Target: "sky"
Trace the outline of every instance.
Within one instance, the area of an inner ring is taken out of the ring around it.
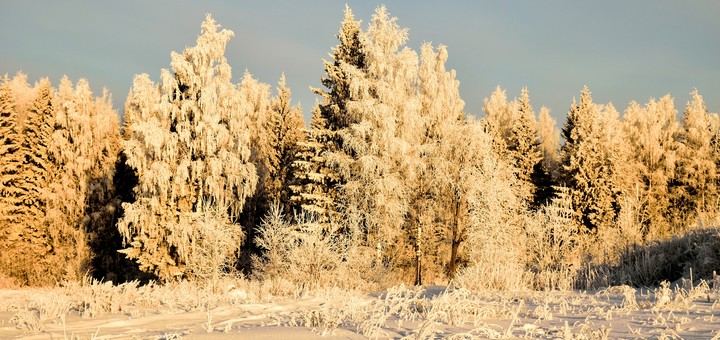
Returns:
[[[275,86],[284,71],[295,102],[301,104],[307,118],[316,98],[308,87],[321,87],[320,79],[324,74],[322,62],[337,43],[336,35],[343,17],[344,5],[348,3],[365,29],[376,7],[384,3],[401,26],[409,29],[408,46],[418,51],[423,42],[446,45],[449,53],[447,67],[456,70],[467,112],[481,118],[483,101],[498,85],[505,89],[509,98],[518,97],[522,87],[528,87],[532,104],[537,112],[542,105],[550,108],[559,125],[563,123],[573,98],[578,97],[584,85],[588,86],[596,103],[612,102],[621,113],[632,100],[642,103],[671,93],[680,113],[694,88],[703,95],[710,111],[720,112],[720,2],[715,0],[700,1],[640,0],[579,1],[567,0],[527,1],[374,1],[370,0],[256,1],[44,1],[22,1],[0,0],[0,74],[26,73],[31,82],[48,76],[55,86],[64,74],[74,81],[86,77],[97,96],[105,86],[112,93],[115,107],[121,113],[134,74],[147,73],[158,82],[161,68],[169,68],[171,51],[181,52],[185,47],[194,45],[206,13],[210,13],[223,27],[236,33],[226,49],[226,56],[233,69],[233,81],[238,83],[246,69],[261,81]]]

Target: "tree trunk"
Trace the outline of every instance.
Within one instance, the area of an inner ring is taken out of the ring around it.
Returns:
[[[449,266],[448,275],[449,279],[454,279],[457,269],[458,250],[461,242],[461,237],[459,227],[459,215],[460,201],[456,200],[454,205],[452,233],[451,242],[451,250]]]

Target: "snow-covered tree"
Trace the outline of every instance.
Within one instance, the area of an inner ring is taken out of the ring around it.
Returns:
[[[714,136],[712,122],[712,115],[708,112],[702,96],[696,90],[691,93],[691,99],[687,104],[682,117],[682,127],[679,134],[675,178],[672,190],[673,194],[672,203],[676,216],[682,216],[678,223],[681,227],[686,224],[692,224],[700,213],[716,212],[718,204],[717,170],[713,154],[712,140]]]
[[[250,161],[254,166],[258,178],[256,188],[253,194],[248,198],[242,213],[241,222],[244,226],[246,237],[254,238],[254,231],[260,223],[260,218],[265,215],[269,202],[268,198],[272,189],[272,184],[274,180],[274,174],[278,156],[273,142],[274,138],[272,132],[274,117],[270,105],[270,86],[257,80],[246,70],[241,81],[238,85],[240,100],[241,115],[249,118],[250,144]],[[252,246],[248,242],[246,246]]]
[[[516,112],[508,101],[506,91],[498,85],[490,97],[484,99],[483,111],[486,115],[484,119],[485,128],[492,138],[494,148],[500,156],[507,159],[507,152],[508,146],[506,141],[510,139],[510,129],[515,119],[514,115]]]
[[[289,202],[289,179],[292,163],[298,150],[297,143],[304,139],[304,124],[300,107],[293,107],[291,103],[291,91],[286,85],[284,73],[281,77],[276,97],[270,98],[269,91],[269,86],[260,83],[246,73],[240,85],[241,97],[249,104],[242,106],[251,109],[246,113],[251,119],[252,126],[251,141],[252,149],[251,160],[256,166],[259,179],[256,192],[248,203],[244,213],[249,220],[247,223],[251,230],[260,224],[260,218],[266,214],[273,201]]]
[[[35,269],[30,265],[37,259],[31,254],[38,249],[29,249],[30,253],[23,250],[30,245],[25,244],[28,240],[38,236],[27,222],[26,199],[33,199],[21,183],[25,156],[21,150],[23,142],[21,114],[18,109],[18,94],[10,80],[6,75],[0,85],[0,204],[0,246],[3,250],[0,254],[0,268],[2,268],[2,274],[15,278],[23,284],[28,284]]]
[[[454,70],[447,71],[445,66],[448,56],[446,46],[439,46],[436,53],[432,45],[425,43],[421,48],[420,65],[418,85],[421,108],[417,121],[422,125],[415,129],[421,133],[415,133],[420,139],[411,141],[413,158],[409,158],[408,182],[410,198],[410,210],[407,223],[419,231],[415,236],[422,262],[422,277],[430,280],[441,278],[443,273],[450,278],[454,276],[459,266],[466,261],[462,248],[467,236],[467,185],[472,183],[463,177],[466,173],[463,169],[467,168],[465,152],[466,140],[458,140],[459,135],[466,131],[466,119],[464,111],[464,101],[460,98],[458,81]],[[415,282],[421,284],[420,279]]]
[[[299,150],[299,144],[305,140],[305,125],[302,116],[302,109],[300,105],[292,106],[291,99],[291,90],[287,87],[285,76],[283,73],[278,83],[277,94],[271,101],[272,122],[271,126],[272,140],[276,154],[276,162],[272,176],[273,180],[269,196],[270,201],[280,201],[285,207],[285,209],[289,209],[289,198],[292,192],[289,187],[292,175],[292,165]]]
[[[413,244],[408,241],[407,233],[416,234],[416,229],[405,224],[405,217],[409,208],[409,190],[406,173],[407,165],[412,157],[408,157],[412,140],[417,138],[418,117],[420,105],[413,86],[418,72],[418,55],[405,46],[408,30],[400,28],[396,18],[391,17],[385,7],[381,6],[375,11],[363,41],[365,56],[365,68],[361,70],[351,69],[350,86],[351,91],[347,103],[347,114],[352,123],[348,127],[337,131],[343,141],[341,152],[329,153],[329,159],[337,165],[342,178],[343,212],[353,220],[358,221],[359,234],[364,236],[368,247],[379,249],[377,261],[391,268],[402,270],[411,268],[414,261],[416,250]]]
[[[339,44],[332,49],[331,60],[324,60],[325,77],[320,80],[326,89],[312,88],[313,92],[321,97],[321,101],[313,111],[312,132],[307,135],[308,144],[303,146],[303,157],[297,165],[297,178],[304,179],[305,184],[296,184],[293,201],[298,202],[316,216],[319,223],[325,223],[338,217],[340,209],[340,195],[336,189],[342,182],[337,163],[347,162],[340,151],[345,143],[342,135],[337,132],[358,121],[348,114],[347,103],[351,97],[351,80],[363,71],[366,63],[365,49],[362,40],[361,21],[356,21],[350,7],[346,6],[341,27],[337,36]],[[320,161],[324,164],[311,164]],[[332,154],[339,157],[331,157]]]
[[[646,234],[667,235],[671,229],[671,207],[669,185],[674,176],[675,170],[677,143],[675,139],[679,128],[675,117],[677,113],[671,96],[667,95],[658,100],[651,99],[644,107],[633,101],[626,110],[623,119],[623,129],[630,158],[626,166],[627,171],[623,173],[627,183],[623,191],[627,194],[636,196],[639,200],[639,221]]]
[[[615,182],[617,174],[613,157],[613,144],[618,140],[611,135],[619,129],[609,124],[619,116],[612,106],[604,106],[593,103],[589,89],[584,87],[579,103],[574,101],[568,114],[566,123],[562,131],[565,142],[562,147],[561,154],[562,165],[561,174],[563,184],[567,187],[575,209],[583,225],[592,230],[610,225],[616,215],[616,206],[617,190]]]
[[[559,175],[559,153],[560,143],[559,145],[560,132],[557,127],[557,123],[554,118],[550,115],[550,110],[545,107],[542,107],[539,114],[538,121],[538,135],[540,143],[540,146],[543,152],[543,166],[553,179],[557,178]]]
[[[172,53],[171,70],[162,70],[160,84],[154,84],[146,74],[136,76],[133,83],[133,97],[140,98],[141,109],[130,111],[129,139],[123,143],[128,165],[137,170],[138,184],[135,189],[135,202],[123,204],[124,215],[117,225],[128,247],[122,251],[130,258],[135,259],[143,270],[151,271],[164,280],[180,277],[206,277],[206,263],[218,265],[233,255],[243,238],[242,229],[236,222],[246,200],[255,190],[257,179],[254,165],[250,161],[250,120],[246,113],[251,110],[236,86],[231,83],[231,69],[224,56],[225,48],[233,33],[228,30],[222,30],[209,14],[203,23],[196,46],[187,48],[182,54]],[[209,259],[203,256],[204,249],[216,249],[207,256],[222,257]]]
[[[547,165],[551,163],[547,158],[541,143],[541,137],[552,138],[552,135],[541,136],[535,114],[530,103],[529,92],[526,87],[522,89],[520,97],[508,103],[505,91],[498,86],[489,99],[485,98],[484,109],[486,116],[484,121],[486,129],[493,139],[493,144],[496,151],[511,168],[516,178],[515,190],[517,195],[526,206],[537,208],[548,200],[552,194],[552,184],[551,170]],[[552,129],[544,133],[552,133]],[[551,144],[552,140],[545,142]]]
[[[468,217],[467,238],[467,254],[469,265],[461,271],[456,279],[461,286],[473,289],[521,289],[524,284],[524,237],[522,230],[520,208],[522,206],[512,189],[513,176],[508,166],[493,152],[492,137],[485,133],[481,123],[471,122],[455,136],[464,143],[451,143],[457,145],[463,145],[462,152],[465,166],[461,170],[461,184],[466,188]]]
[[[339,179],[338,175],[326,160],[329,142],[329,131],[326,127],[324,119],[320,115],[320,110],[317,103],[313,110],[309,129],[304,129],[304,140],[297,143],[298,149],[295,155],[295,159],[292,163],[292,174],[289,187],[291,194],[289,200],[290,209],[294,214],[302,211],[315,216],[316,222],[327,225],[332,220],[336,220],[339,215],[337,211],[337,202],[334,200],[338,198],[336,184]]]
[[[111,230],[116,207],[120,203],[114,201],[115,195],[113,180],[115,163],[119,152],[119,125],[117,113],[112,107],[112,100],[106,92],[99,98],[94,97],[87,81],[81,78],[75,86],[65,76],[60,83],[53,100],[54,125],[51,143],[48,150],[51,167],[49,179],[47,210],[48,236],[53,250],[51,258],[58,271],[57,275],[69,279],[78,279],[90,271],[92,261],[102,261],[103,256],[112,256],[114,252],[101,242]]]

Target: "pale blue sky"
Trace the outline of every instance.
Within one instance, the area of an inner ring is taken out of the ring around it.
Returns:
[[[613,102],[621,112],[632,99],[642,102],[671,93],[680,112],[694,87],[704,96],[711,112],[720,111],[720,1],[695,1],[644,0],[634,1],[468,1],[385,1],[391,14],[399,18],[399,24],[410,29],[409,46],[417,50],[423,41],[447,45],[449,52],[448,66],[457,71],[467,112],[482,116],[482,102],[498,84],[506,89],[510,98],[517,96],[522,86],[528,86],[535,111],[542,106],[548,106],[561,125],[573,98],[587,83],[597,103]],[[307,117],[315,99],[307,87],[319,87],[323,72],[321,60],[337,42],[336,37],[346,1],[335,0],[293,1],[0,1],[0,74],[25,71],[33,82],[42,76],[49,76],[55,86],[64,73],[74,81],[81,77],[87,78],[97,95],[105,85],[114,96],[115,107],[121,111],[134,74],[146,72],[157,82],[161,68],[169,68],[170,53],[194,44],[206,12],[210,12],[221,25],[236,32],[225,53],[234,72],[234,82],[238,82],[246,68],[261,81],[275,85],[281,73],[285,72],[295,101],[301,103]],[[349,0],[357,18],[367,24],[373,11],[382,1]]]

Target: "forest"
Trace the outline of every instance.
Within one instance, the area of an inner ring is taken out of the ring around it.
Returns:
[[[500,86],[484,100],[483,118],[466,114],[455,71],[446,69],[447,48],[426,43],[417,51],[407,46],[409,32],[381,5],[364,28],[347,6],[334,45],[330,48],[320,83],[311,89],[318,97],[308,127],[282,74],[275,85],[263,83],[246,70],[237,84],[225,56],[226,45],[235,35],[207,15],[194,46],[170,54],[170,68],[160,70],[158,81],[147,74],[135,74],[121,115],[107,92],[93,94],[87,81],[64,78],[54,87],[46,77],[33,83],[22,73],[3,77],[0,92],[0,287],[45,287],[91,279],[116,284],[135,282],[163,284],[194,282],[216,288],[224,277],[238,277],[276,287],[276,291],[306,291],[328,287],[375,291],[398,285],[450,285],[474,291],[562,291],[624,285],[653,288],[688,276],[713,280],[720,265],[720,173],[720,116],[708,111],[698,89],[684,106],[676,106],[672,96],[631,103],[621,112],[611,104],[595,103],[587,86],[578,90],[578,98],[569,98],[566,120],[559,126],[546,108],[532,108],[530,88],[519,89],[519,98],[510,98]]]

